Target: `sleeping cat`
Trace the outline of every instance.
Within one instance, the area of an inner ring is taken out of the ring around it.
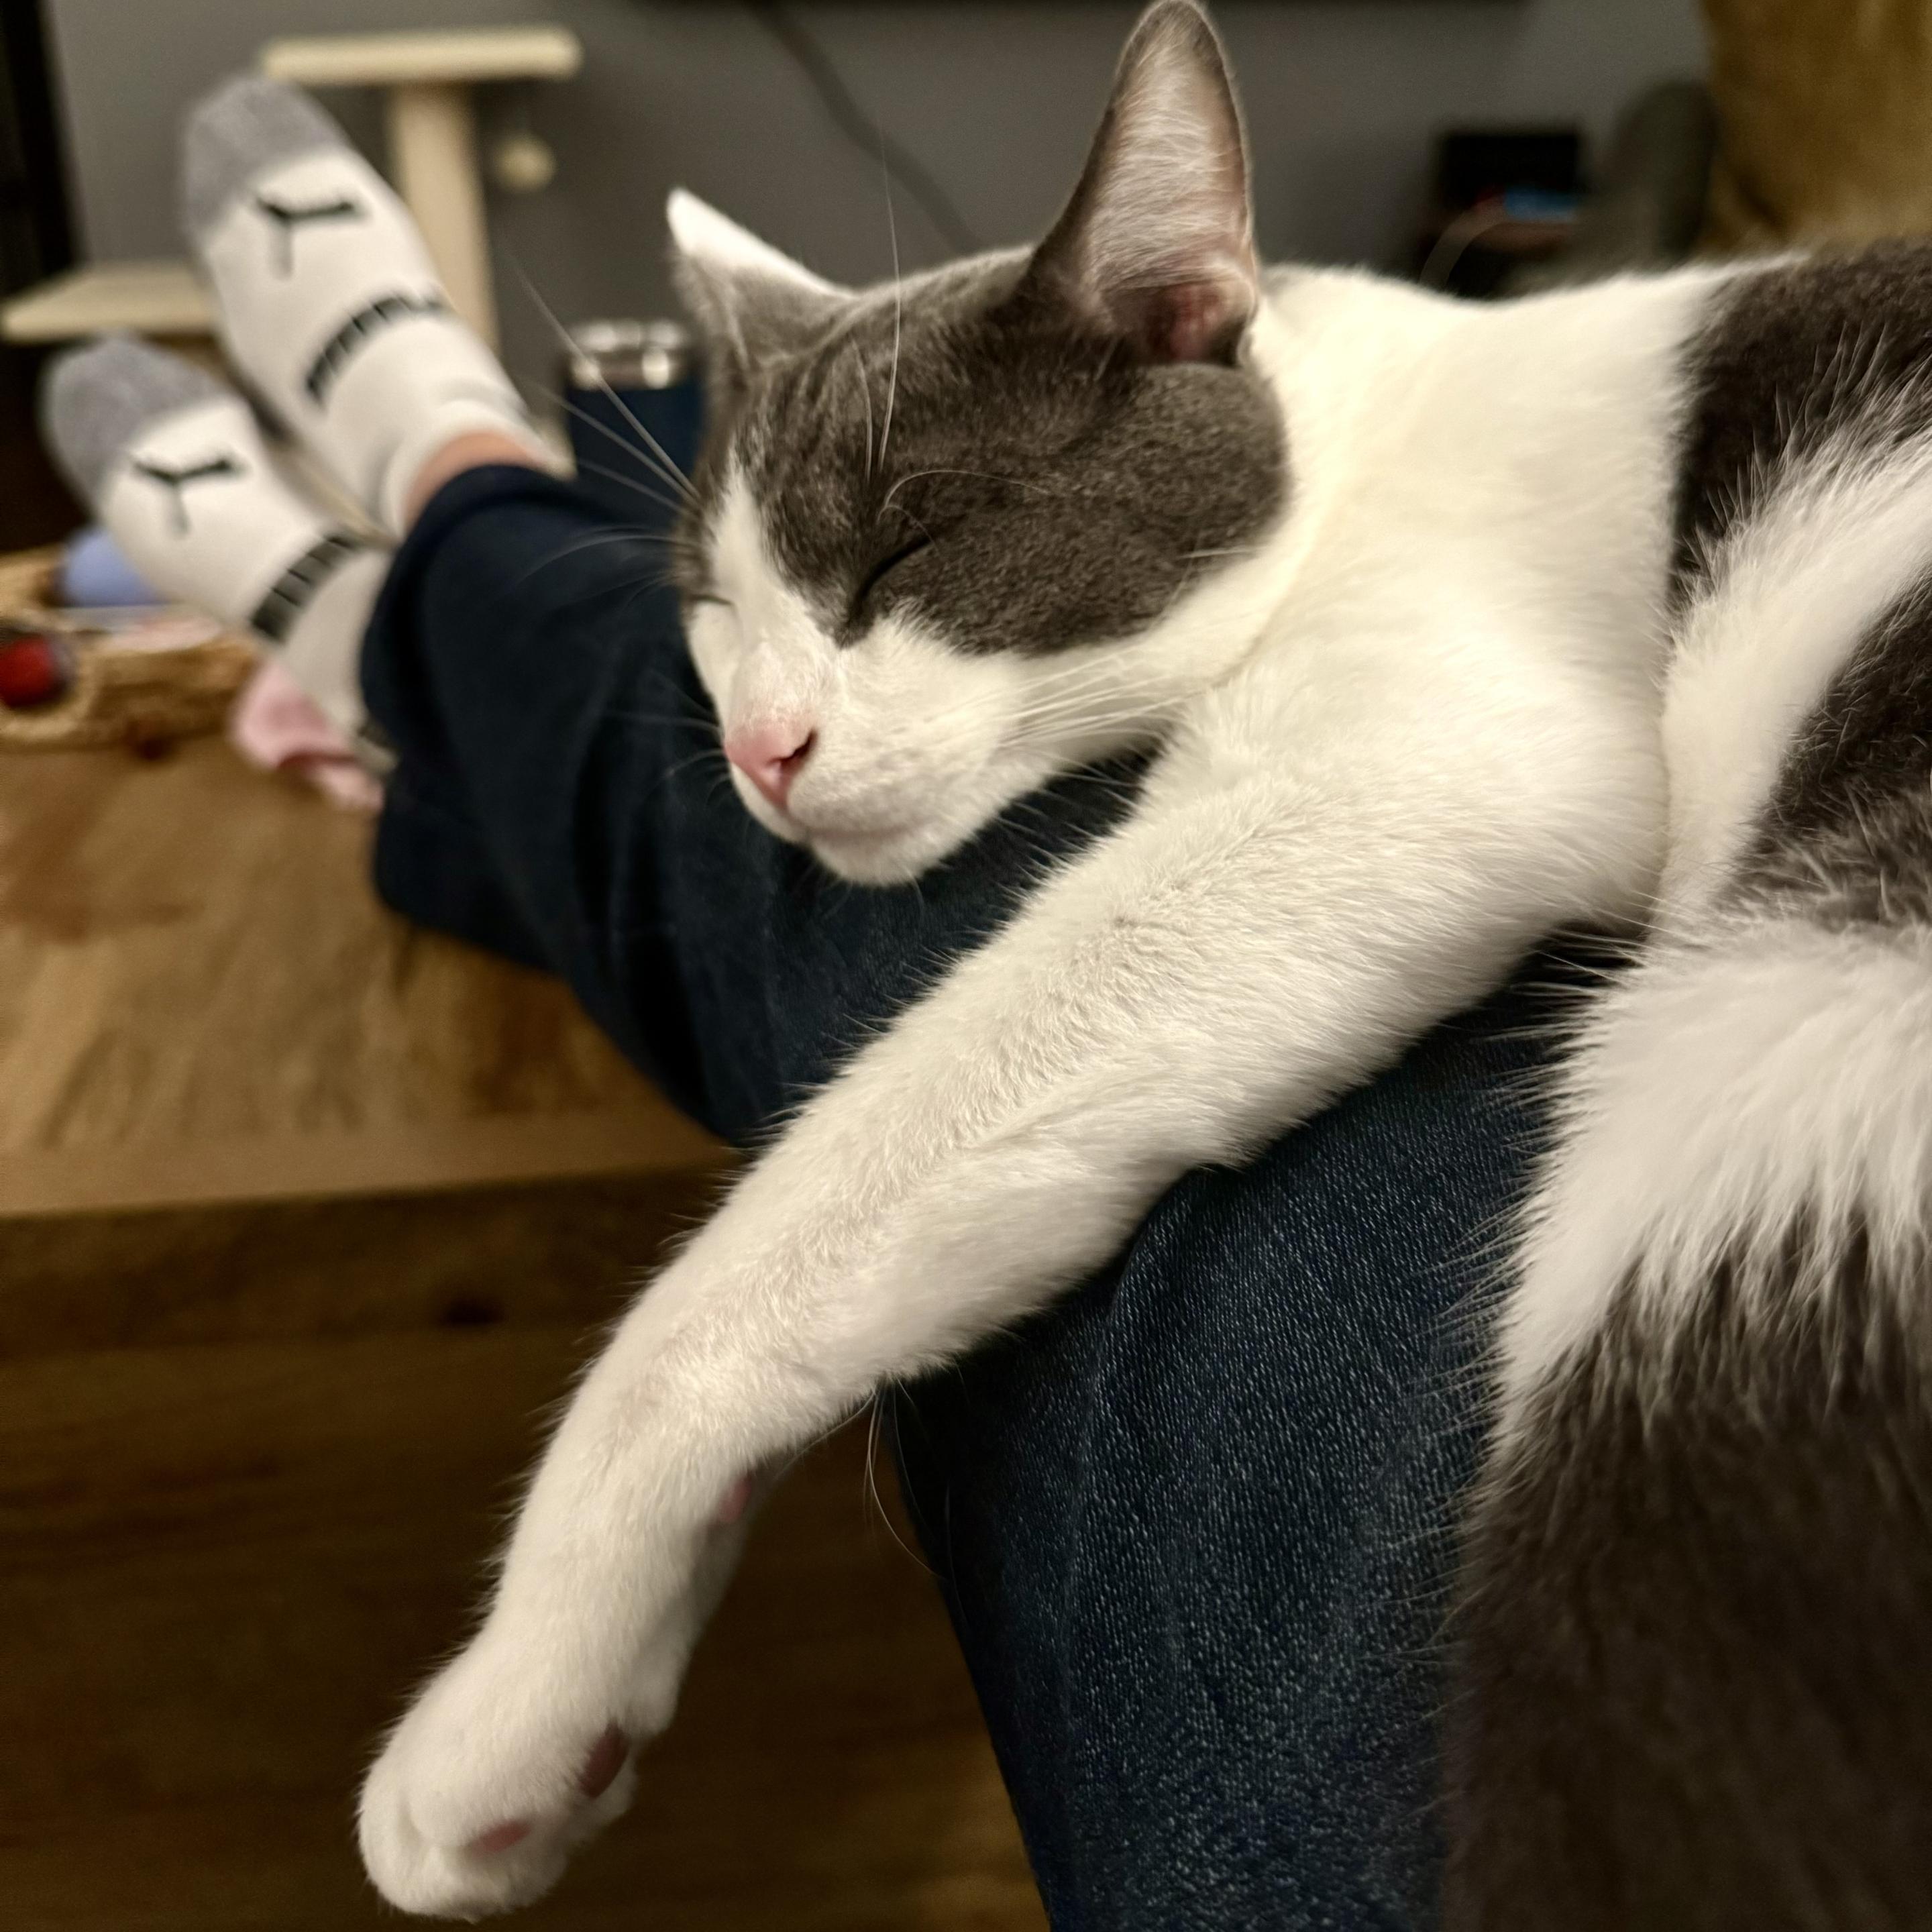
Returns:
[[[1924,1250],[1932,1120],[1932,251],[1702,270],[1475,308],[1352,272],[1262,272],[1255,259],[1241,125],[1214,32],[1186,0],[1159,0],[1134,32],[1084,173],[1044,242],[862,292],[831,286],[682,194],[669,210],[684,288],[711,341],[714,427],[686,523],[683,585],[691,644],[746,807],[853,881],[910,879],[1054,773],[1132,746],[1154,754],[1137,806],[830,1084],[633,1309],[576,1394],[524,1502],[488,1619],[391,1736],[363,1795],[361,1842],[376,1883],[406,1909],[472,1916],[534,1898],[632,1795],[635,1749],[668,1722],[687,1658],[738,1553],[748,1496],[767,1471],[886,1382],[944,1362],[1098,1268],[1184,1171],[1242,1159],[1498,984],[1534,941],[1566,922],[1643,925],[1649,936],[1588,1022],[1502,1322],[1494,1448],[1472,1516],[1450,1738],[1448,1920],[1458,1928],[1916,1924],[1932,1897],[1932,1544]]]

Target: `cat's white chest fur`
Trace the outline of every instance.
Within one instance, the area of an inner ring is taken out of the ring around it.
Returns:
[[[1624,283],[1504,308],[1473,309],[1347,272],[1296,272],[1274,278],[1248,350],[1281,400],[1291,456],[1287,508],[1257,554],[1193,594],[1150,640],[1177,664],[1233,661],[1183,710],[1153,792],[1178,802],[1266,771],[1288,790],[1381,782],[1423,810],[1459,788],[1540,802],[1550,844],[1591,858],[1568,916],[1621,921],[1644,910],[1664,857],[1666,802],[1660,740],[1681,353],[1718,278],[1703,272]],[[1528,890],[1540,841],[1519,848]]]

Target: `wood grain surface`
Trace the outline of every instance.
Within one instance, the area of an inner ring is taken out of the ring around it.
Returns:
[[[460,1183],[472,1157],[483,1177],[715,1162],[716,1154],[620,1058],[559,983],[411,926],[377,904],[367,885],[368,822],[335,811],[298,784],[250,771],[222,741],[206,738],[151,763],[113,752],[19,752],[0,759],[0,1186],[15,1174],[2,1212],[31,1212],[36,1198],[18,1176],[110,1167],[132,1202],[171,1198],[190,1148],[227,1161],[229,1191],[299,1193],[310,1185],[303,1150],[314,1153],[315,1191],[364,1192],[382,1180],[380,1160],[350,1172],[358,1142],[423,1170],[404,1185]],[[144,1160],[163,1177],[160,1187],[142,1184]]]
[[[376,907],[365,884],[368,828],[200,741],[154,764],[104,752],[0,756],[0,1924],[8,1932],[305,1932],[398,1923],[366,1889],[352,1852],[350,1809],[360,1769],[404,1690],[458,1636],[546,1414],[664,1239],[707,1209],[724,1158],[626,1066],[556,983],[411,928]],[[812,1456],[766,1510],[742,1576],[700,1652],[676,1726],[650,1754],[638,1808],[524,1923],[536,1929],[650,1925],[657,1932],[1037,1932],[1045,1922],[938,1594],[868,1501],[862,1431]]]
[[[575,1330],[506,1330],[84,1353],[0,1364],[0,1919],[14,1932],[316,1932],[398,1922],[366,1889],[352,1851],[350,1808],[361,1766],[401,1693],[460,1632],[518,1474],[582,1346]],[[546,1902],[518,1921],[536,1929],[650,1925],[658,1932],[1030,1932],[1044,1924],[968,1684],[929,1580],[887,1534],[866,1496],[863,1431],[848,1431],[794,1476],[758,1523],[745,1570],[700,1651],[676,1726],[650,1753],[638,1804]]]

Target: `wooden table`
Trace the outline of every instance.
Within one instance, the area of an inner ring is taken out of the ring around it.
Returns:
[[[107,752],[0,756],[0,1914],[10,1932],[298,1932],[385,1923],[352,1857],[348,1811],[361,1764],[402,1690],[458,1634],[542,1416],[656,1246],[715,1192],[723,1156],[622,1064],[556,984],[410,928],[376,907],[364,881],[368,828],[203,740],[151,764]],[[1042,1922],[967,1682],[932,1586],[864,1500],[862,1431],[830,1444],[780,1494],[694,1672],[677,1728],[652,1754],[638,1810],[526,1924],[684,1928],[1037,1928]]]

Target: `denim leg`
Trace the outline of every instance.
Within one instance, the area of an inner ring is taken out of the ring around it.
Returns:
[[[940,1573],[1058,1932],[1225,1928],[1424,1928],[1436,1923],[1436,1735],[1455,1502],[1474,1468],[1482,1314],[1503,1228],[1540,1130],[1537,1072],[1568,961],[1537,960],[1503,994],[1418,1045],[1400,1066],[1238,1170],[1194,1173],[1156,1204],[1118,1266],[1046,1317],[896,1396],[898,1448],[923,1541]]]
[[[399,552],[364,640],[362,680],[372,717],[394,744],[398,759],[376,837],[374,877],[381,895],[406,915],[557,971],[622,1048],[691,1111],[707,1116],[681,947],[666,925],[670,904],[658,854],[676,849],[679,806],[702,795],[673,777],[678,762],[704,746],[700,716],[668,672],[682,656],[658,544],[601,518],[568,486],[527,469],[505,466],[470,471],[437,494]]]
[[[947,1597],[1057,1928],[1427,1927],[1434,1912],[1433,1730],[1453,1502],[1473,1462],[1472,1301],[1526,1165],[1550,963],[1539,962],[1480,1012],[1438,1030],[1390,1073],[1239,1171],[1197,1173],[1172,1190],[1107,1276],[1015,1335],[896,1396],[894,1418],[909,1499]],[[471,472],[440,494],[400,554],[365,650],[365,687],[400,760],[377,842],[378,886],[404,913],[562,974],[604,1029],[685,1107],[730,1139],[752,1139],[956,956],[998,928],[1045,856],[1072,852],[1128,808],[1132,767],[1070,778],[1002,819],[916,887],[854,889],[760,831],[732,796],[650,533],[627,531],[569,487],[522,470]]]

